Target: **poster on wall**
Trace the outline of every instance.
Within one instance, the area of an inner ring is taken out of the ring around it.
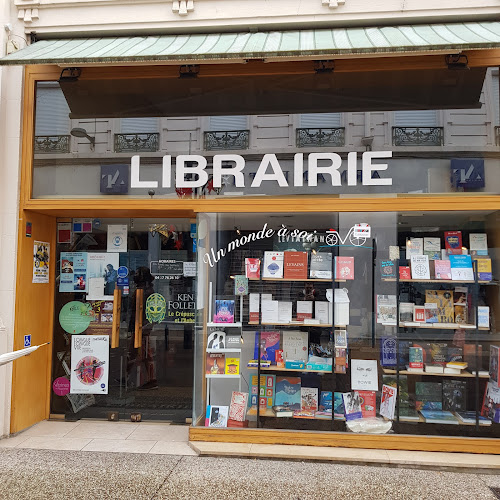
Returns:
[[[93,301],[86,303],[91,305],[92,313],[90,324],[85,332],[88,335],[111,335],[112,331],[113,313],[113,301]]]
[[[61,252],[60,257],[60,279],[59,292],[87,292],[87,252]]]
[[[89,252],[87,255],[88,300],[113,300],[113,295],[118,276],[117,271],[119,267],[119,253],[95,253]]]
[[[363,390],[378,391],[378,369],[377,371],[378,364],[377,360],[351,359],[351,388],[354,390]]]
[[[46,242],[36,241],[34,243],[33,266],[33,276],[32,283],[49,283],[49,271],[50,249],[50,244]]]
[[[108,225],[107,230],[107,252],[127,252],[127,225],[118,224],[120,225]]]
[[[109,361],[109,336],[105,335],[73,335],[71,339],[71,369],[70,394],[108,394]]]

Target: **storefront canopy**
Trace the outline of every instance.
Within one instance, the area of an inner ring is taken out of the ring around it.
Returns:
[[[285,59],[305,59],[313,57],[328,57],[380,55],[395,55],[483,49],[500,47],[500,22],[472,22],[467,23],[432,24],[380,27],[362,27],[247,33],[227,33],[91,38],[48,39],[39,41],[25,48],[0,59],[0,65],[49,64],[69,65],[141,63],[218,62],[224,61],[233,62],[251,59],[278,60]]]

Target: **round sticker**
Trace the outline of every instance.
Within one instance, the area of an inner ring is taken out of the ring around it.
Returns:
[[[120,266],[117,271],[118,277],[123,278],[127,277],[129,273],[129,271],[127,267],[125,266]]]
[[[166,300],[162,295],[158,293],[154,293],[147,298],[146,305],[146,316],[147,320],[151,323],[160,323],[165,318],[166,312]]]
[[[88,328],[93,317],[92,304],[73,301],[64,305],[59,314],[59,322],[62,328],[67,332],[71,334],[79,334],[84,332]]]
[[[60,396],[64,396],[70,392],[70,381],[65,377],[57,377],[53,382],[53,390],[56,395]]]

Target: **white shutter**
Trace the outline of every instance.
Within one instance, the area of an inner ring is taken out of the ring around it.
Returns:
[[[492,76],[492,93],[493,105],[495,116],[495,125],[500,125],[500,95],[499,80],[499,76],[500,75],[496,74]]]
[[[70,111],[63,93],[59,86],[53,83],[39,83],[37,86],[36,101],[35,136],[52,135],[69,135],[70,129],[70,120],[69,115]]]
[[[229,116],[210,116],[209,121],[209,131],[223,131],[244,130],[248,130],[248,121],[246,115],[233,115]]]
[[[341,113],[313,113],[309,114],[300,114],[300,128],[336,128],[341,127],[342,115]]]
[[[125,134],[154,133],[158,132],[159,127],[158,124],[158,117],[141,117],[139,118],[121,118],[121,133]]]
[[[402,127],[433,127],[438,126],[438,114],[437,110],[403,110],[394,112],[394,125]]]

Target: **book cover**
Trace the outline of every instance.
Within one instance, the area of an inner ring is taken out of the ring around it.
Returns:
[[[226,349],[226,335],[224,331],[215,331],[209,333],[207,337],[207,349]]]
[[[385,375],[384,373],[382,380],[383,384],[389,386],[399,389],[399,407],[402,408],[410,408],[410,399],[408,387],[408,376],[400,374],[399,379],[399,388],[398,388],[397,383],[397,379],[396,375]]]
[[[225,374],[225,353],[206,353],[206,374],[217,375],[221,375]]]
[[[334,357],[335,365],[335,373],[341,373],[345,374],[347,370],[347,349],[345,348],[337,348],[336,346],[335,351],[335,359]]]
[[[273,409],[275,397],[276,375],[261,375],[259,382],[257,375],[252,375],[251,382],[251,406],[256,407],[258,399],[261,410],[262,409]]]
[[[476,424],[476,412],[474,411],[460,411],[462,412],[457,412],[456,415],[461,422],[467,424]],[[478,417],[480,425],[491,425],[491,421],[485,417],[478,415]]]
[[[396,278],[396,265],[394,261],[392,260],[382,260],[381,263],[381,273],[382,279],[391,279]]]
[[[489,306],[478,306],[478,327],[481,328],[490,328],[490,323],[489,318],[490,314],[490,310]]]
[[[240,358],[238,358],[226,357],[225,364],[225,374],[228,375],[238,375],[240,372]]]
[[[432,363],[430,364],[425,364],[424,366],[426,374],[427,373],[436,373],[434,374],[444,373],[444,366],[440,364],[436,364]]]
[[[229,349],[232,348],[240,348],[241,346],[241,334],[239,333],[227,333],[225,337],[225,347]]]
[[[249,321],[252,322],[259,322],[260,304],[260,294],[258,293],[250,293],[249,296]]]
[[[438,307],[436,303],[425,303],[424,308],[425,306],[425,315],[426,323],[438,323]]]
[[[261,322],[264,324],[274,324],[278,323],[279,311],[279,302],[276,300],[269,300],[264,298],[264,294],[262,294],[261,309],[262,307],[261,318]]]
[[[462,254],[462,235],[461,231],[447,231],[444,233],[445,243],[445,248],[450,256],[453,254],[458,254],[458,255]]]
[[[354,280],[354,257],[350,257],[336,256],[335,259],[335,278],[341,280]]]
[[[255,279],[259,279],[260,277],[261,267],[261,263],[260,259],[256,258],[245,258],[245,276],[248,278]]]
[[[332,279],[332,252],[318,252],[315,254],[311,254],[310,271],[310,278],[323,279]]]
[[[400,302],[399,312],[400,316],[399,315],[400,322],[412,322],[414,319],[414,309],[415,303]]]
[[[463,362],[464,360],[464,349],[460,347],[451,346],[453,347],[448,347],[447,352],[447,362]]]
[[[455,305],[454,308],[455,319],[455,323],[460,324],[466,324],[467,322],[467,307],[464,305]]]
[[[425,310],[425,306],[419,305],[415,305],[414,310],[414,321],[417,322],[424,322],[426,321]]]
[[[439,260],[441,257],[441,239],[438,237],[425,237],[424,240],[424,255],[428,256],[429,260]]]
[[[307,252],[284,251],[284,279],[294,279],[298,280],[307,279],[308,257]]]
[[[301,406],[301,381],[300,377],[284,377],[278,376],[276,380],[276,388],[275,401],[276,405],[286,406],[295,410],[300,410]]]
[[[360,390],[356,391],[359,396],[362,415],[362,418],[371,418],[376,416],[376,391],[371,391]]]
[[[489,373],[491,382],[498,387],[500,384],[500,347],[496,345],[490,345]]]
[[[419,280],[426,280],[430,279],[430,275],[429,258],[427,255],[411,255],[411,275],[412,279]]]
[[[472,265],[472,260],[470,255],[450,255],[450,263],[452,280],[457,281],[474,281],[474,275]]]
[[[410,368],[423,369],[424,362],[423,349],[420,347],[410,347],[409,350],[409,364]]]
[[[234,277],[234,281],[235,295],[241,296],[244,295],[248,295],[249,291],[248,278],[245,276],[241,275],[237,275]]]
[[[339,330],[335,330],[334,335],[334,343],[335,347],[342,348],[347,348],[348,343],[347,338],[347,330],[343,329]]]
[[[449,260],[435,260],[434,264],[434,271],[435,279],[447,280],[451,280],[451,269]]]
[[[389,245],[389,259],[393,261],[400,259],[400,250],[399,246],[395,245]]]
[[[399,276],[400,280],[407,280],[411,279],[411,270],[409,266],[399,266]]]
[[[333,407],[332,403],[332,392],[328,391],[321,391],[320,396],[318,411],[323,413],[331,415]]]
[[[485,233],[470,233],[469,236],[469,248],[471,252],[475,252],[475,255],[488,255],[487,234]]]
[[[292,302],[278,301],[278,324],[289,324],[292,320],[293,306]]]
[[[362,418],[362,414],[360,397],[358,393],[356,391],[352,392],[342,393],[344,405],[345,417],[347,421],[352,420]]]
[[[263,276],[265,278],[283,278],[283,270],[284,256],[284,252],[276,252],[266,251],[264,253]]]
[[[214,323],[234,323],[234,316],[235,300],[215,300],[215,306]]]
[[[276,366],[279,368],[284,368],[285,366],[285,364],[283,356],[283,350],[281,349],[277,349],[275,352],[275,358]]]
[[[345,418],[345,414],[343,398],[343,394],[339,392],[334,392],[334,418],[337,419],[341,419]]]
[[[450,411],[430,410],[423,409],[419,411],[427,423],[448,424],[454,424],[458,425],[458,421],[454,415]]]
[[[274,365],[276,357],[275,353],[280,347],[280,332],[267,331],[263,331],[260,335],[260,360],[270,361]],[[255,332],[255,336],[254,351],[253,359],[259,359],[258,350],[259,336],[259,332]]]
[[[415,388],[416,410],[442,410],[442,384],[437,382],[417,382],[415,384]]]
[[[468,288],[466,287],[455,287],[453,294],[453,303],[456,305],[460,305],[467,306],[468,302]]]
[[[465,411],[467,408],[466,394],[467,396],[467,384],[465,380],[455,380],[445,379],[442,383],[443,410],[452,411]]]
[[[250,394],[236,391],[232,391],[232,395],[229,410],[229,419],[237,421],[242,422],[246,419],[246,413],[248,405],[248,395]]]
[[[206,426],[211,427],[220,428],[227,427],[227,423],[229,410],[229,406],[207,405],[206,422]]]
[[[383,384],[382,388],[382,392],[379,412],[381,416],[386,418],[390,420],[394,420],[394,415],[396,403],[397,391],[396,387]]]
[[[302,322],[306,319],[312,319],[313,301],[303,300],[298,300],[296,304],[296,317],[297,321],[302,321]]]
[[[283,331],[283,352],[285,361],[289,360],[292,361],[302,361],[307,364],[308,358],[308,332],[294,331]]]
[[[377,307],[377,323],[381,323],[396,324],[397,316],[397,310],[396,295],[377,295],[376,305]]]
[[[445,366],[448,361],[447,359],[448,353],[448,343],[431,343],[430,345],[431,363],[443,366]]]
[[[481,415],[491,420],[496,423],[500,423],[500,388],[496,386],[492,381],[488,381],[485,390],[481,412]]]
[[[406,242],[406,260],[410,260],[412,255],[423,255],[423,238],[409,238]]]
[[[329,315],[330,303],[327,301],[315,301],[314,303],[315,315],[315,319],[319,320],[320,324],[324,324],[324,325],[329,323]]]
[[[314,412],[318,410],[318,389],[316,388],[305,387],[301,387],[301,411],[312,411]]]
[[[474,259],[476,262],[476,271],[477,269],[478,280],[483,281],[492,281],[492,270],[491,257],[477,257]]]
[[[437,305],[437,322],[442,323],[454,323],[454,314],[453,293],[449,290],[425,290],[425,298],[426,304],[433,303]]]

